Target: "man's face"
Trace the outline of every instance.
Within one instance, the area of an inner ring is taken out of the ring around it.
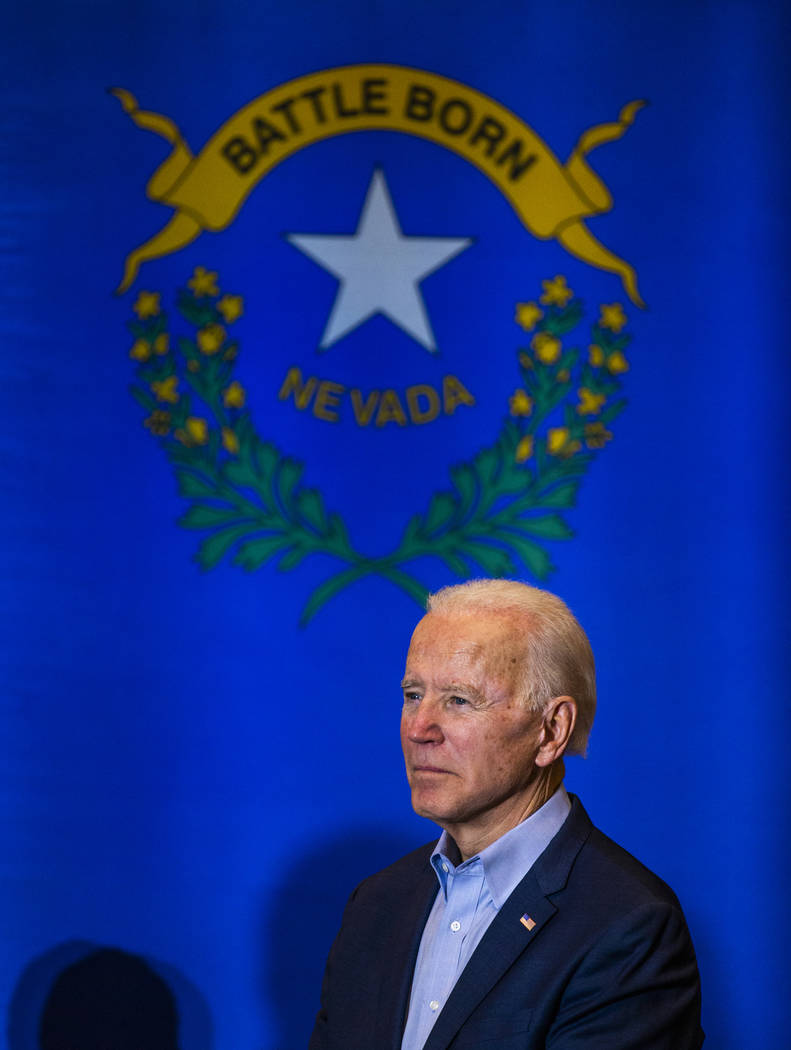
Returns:
[[[449,615],[430,613],[419,623],[411,640],[403,683],[404,702],[401,725],[401,738],[413,806],[417,814],[431,818],[455,837],[454,830],[463,828],[486,839],[493,830],[495,838],[523,819],[537,772],[535,761],[543,719],[530,711],[518,693],[519,663],[514,625],[506,618],[495,614]]]

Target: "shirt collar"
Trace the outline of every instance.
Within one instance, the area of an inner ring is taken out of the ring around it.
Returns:
[[[499,910],[524,876],[530,869],[563,824],[571,808],[569,797],[562,783],[549,800],[534,813],[478,854],[457,866],[450,857],[459,856],[451,836],[444,830],[431,857],[431,863],[437,875],[443,895],[447,898],[447,885],[449,877],[479,864],[483,866],[483,876],[495,906]]]

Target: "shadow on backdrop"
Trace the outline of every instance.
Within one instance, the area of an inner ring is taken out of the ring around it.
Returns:
[[[263,991],[276,1017],[277,1037],[269,1050],[306,1050],[319,1004],[321,982],[328,952],[340,925],[343,909],[350,894],[362,879],[389,865],[430,838],[432,829],[427,824],[427,834],[423,839],[409,840],[401,833],[389,834],[381,828],[352,830],[301,855],[286,872],[272,898],[264,907],[262,944],[266,953],[263,969]]]
[[[178,1050],[211,1050],[213,1043],[211,1018],[205,1000],[193,984],[171,966],[114,948],[103,947],[82,940],[61,943],[32,961],[21,974],[9,1004],[8,1027],[8,1050]]]

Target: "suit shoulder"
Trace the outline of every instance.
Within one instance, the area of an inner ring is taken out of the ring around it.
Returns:
[[[359,885],[354,893],[364,897],[386,893],[396,887],[401,887],[412,883],[428,872],[433,878],[433,872],[430,865],[430,858],[436,844],[436,839],[410,852],[383,869],[365,878]]]
[[[572,808],[566,821],[536,865],[536,876],[545,893],[550,894],[563,889],[578,890],[591,901],[595,900],[598,907],[607,907],[608,902],[618,910],[638,906],[643,903],[660,902],[679,908],[678,898],[665,882],[626,850],[593,825],[579,799],[571,795]]]
[[[681,908],[676,895],[668,884],[620,845],[593,826],[584,847],[580,852],[572,872],[572,878],[583,878],[591,889],[598,888],[608,897],[618,900],[621,907],[638,906],[651,900],[668,904],[675,908]]]

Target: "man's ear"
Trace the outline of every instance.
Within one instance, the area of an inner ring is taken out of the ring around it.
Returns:
[[[540,767],[547,767],[562,757],[572,736],[577,716],[577,703],[571,696],[562,696],[551,699],[544,713],[539,748],[534,763]]]

